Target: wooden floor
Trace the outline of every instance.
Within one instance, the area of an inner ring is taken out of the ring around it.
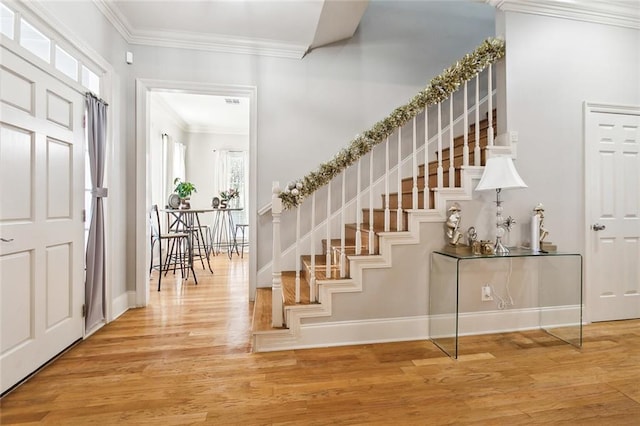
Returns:
[[[2,400],[0,424],[119,425],[152,425],[191,424],[279,425],[370,424],[388,425],[495,424],[640,425],[640,320],[594,324],[586,327],[584,347],[580,350],[562,343],[539,331],[462,338],[462,356],[457,362],[446,357],[432,343],[425,341],[253,354],[250,345],[251,304],[247,300],[247,259],[215,257],[213,276],[198,269],[200,285],[167,279],[161,292],[152,291],[150,307],[131,310],[78,345]]]

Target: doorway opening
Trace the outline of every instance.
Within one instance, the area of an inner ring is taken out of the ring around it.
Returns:
[[[226,186],[237,184],[242,205],[245,222],[251,230],[255,229],[256,181],[256,88],[249,86],[214,85],[138,79],[136,83],[137,103],[136,131],[137,135],[137,167],[136,186],[139,195],[136,202],[136,272],[136,305],[147,306],[149,299],[149,283],[148,262],[150,254],[148,220],[148,210],[153,203],[163,207],[167,204],[167,198],[176,186],[172,183],[176,177],[194,183],[198,191],[191,196],[191,205],[200,208],[211,207],[213,197],[220,196],[219,192],[230,190]],[[227,163],[236,165],[239,152],[245,157],[242,182],[238,181],[238,170],[228,171],[226,180],[220,177],[221,157]],[[249,287],[248,299],[253,300],[256,283],[256,257],[250,254],[248,263]],[[255,254],[255,238],[249,238],[248,251]]]

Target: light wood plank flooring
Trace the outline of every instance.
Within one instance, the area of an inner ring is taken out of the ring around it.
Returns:
[[[424,341],[252,354],[250,346],[252,306],[247,300],[247,259],[219,257],[214,258],[214,275],[208,275],[198,267],[200,285],[167,279],[161,292],[152,291],[150,307],[131,310],[81,343],[2,400],[0,424],[127,425],[217,424],[252,425],[396,424],[400,425],[495,424],[640,425],[640,320],[592,324],[585,328],[585,344],[581,350],[560,342],[539,331],[462,338],[463,356],[456,362],[444,356],[432,343]]]

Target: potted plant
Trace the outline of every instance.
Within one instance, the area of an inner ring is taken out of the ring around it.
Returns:
[[[186,209],[190,208],[189,200],[192,193],[197,191],[193,183],[184,181],[184,182],[179,178],[175,178],[174,181],[175,186],[174,192],[180,197],[181,203],[181,208]]]

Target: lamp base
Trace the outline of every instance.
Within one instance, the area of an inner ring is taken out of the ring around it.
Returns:
[[[497,255],[504,255],[509,253],[509,249],[501,243],[501,238],[497,236],[496,241],[494,248],[494,253]]]

